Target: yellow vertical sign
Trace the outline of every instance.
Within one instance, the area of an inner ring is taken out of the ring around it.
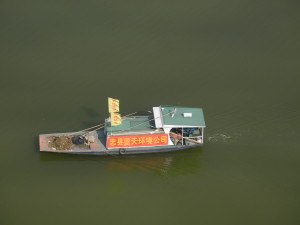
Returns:
[[[121,115],[118,113],[116,113],[112,112],[111,115],[111,126],[118,126],[122,124],[122,122]]]
[[[111,98],[108,98],[109,113],[112,113],[119,112],[119,100]]]

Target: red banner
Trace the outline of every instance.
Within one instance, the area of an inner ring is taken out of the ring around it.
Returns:
[[[108,137],[107,142],[107,148],[119,148],[134,147],[138,147],[157,146],[168,145],[168,134],[158,134],[156,135],[145,135],[125,136],[116,136]]]

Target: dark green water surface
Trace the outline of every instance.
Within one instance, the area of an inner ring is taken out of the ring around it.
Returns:
[[[300,64],[300,2],[294,0],[278,1],[197,0],[107,1],[2,0],[0,4],[0,102],[1,106],[0,145],[0,225],[29,224],[60,224],[181,225],[300,225],[300,106],[299,102]],[[123,115],[138,111],[143,112],[161,104],[203,107],[207,125],[204,147],[183,152],[136,156],[115,157],[107,156],[79,156],[38,153],[38,134],[75,131],[101,123],[107,115],[107,96],[121,99],[121,111]]]

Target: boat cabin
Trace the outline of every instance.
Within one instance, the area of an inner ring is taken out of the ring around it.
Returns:
[[[153,108],[154,115],[156,128],[162,128],[166,134],[169,134],[169,138],[170,144],[177,145],[177,144],[186,145],[191,145],[199,143],[203,145],[203,137],[205,125],[203,110],[200,108],[183,107],[171,106],[161,106]]]
[[[196,108],[176,106],[166,106],[162,105],[157,107],[153,107],[153,114],[146,116],[134,116],[122,117],[122,124],[117,126],[112,126],[110,118],[105,120],[105,128],[104,132],[107,138],[106,143],[107,149],[120,148],[138,148],[142,147],[169,146],[183,146],[202,145],[203,141],[205,124],[203,112],[201,108]]]

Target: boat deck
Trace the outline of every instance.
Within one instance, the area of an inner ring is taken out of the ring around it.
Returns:
[[[122,120],[122,124],[118,126],[111,126],[111,125],[110,121],[106,120],[105,125],[106,132],[111,136],[133,135],[136,134],[146,134],[161,133],[165,133],[161,130],[156,128],[153,115],[148,115],[150,116],[136,116],[124,117]]]

